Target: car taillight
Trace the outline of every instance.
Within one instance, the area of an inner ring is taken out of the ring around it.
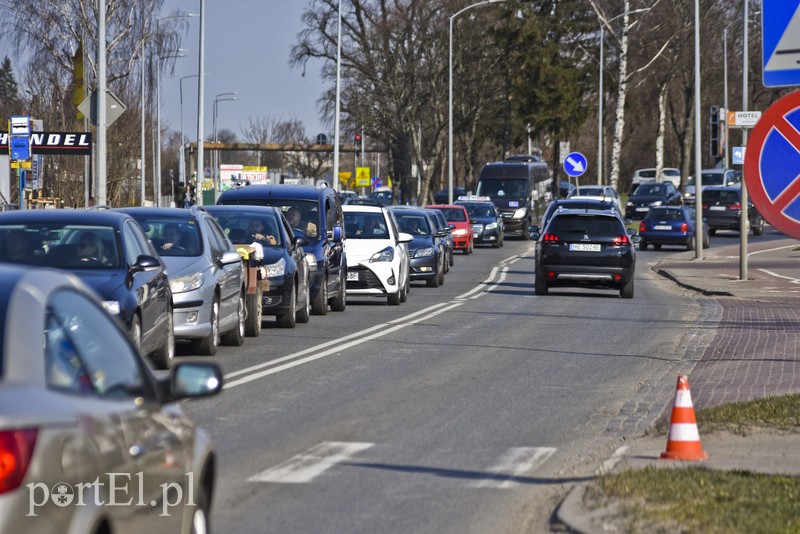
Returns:
[[[680,227],[680,232],[684,232],[682,233],[688,232],[689,228],[688,223],[684,222],[683,222]]]
[[[554,234],[549,233],[545,233],[542,238],[543,243],[544,242],[558,242],[559,238]]]
[[[703,205],[703,209],[708,209],[709,205],[705,203]]]
[[[616,236],[612,238],[611,245],[614,246],[619,246],[628,245],[630,242],[627,235],[623,235],[621,236]]]
[[[640,222],[639,228],[639,232],[643,232],[646,231],[646,225],[644,222]]]
[[[740,210],[741,208],[741,204],[737,202],[737,203],[730,205],[728,209],[733,210]]]
[[[37,429],[12,430],[0,431],[0,494],[16,489],[24,479],[32,456],[37,434]]]

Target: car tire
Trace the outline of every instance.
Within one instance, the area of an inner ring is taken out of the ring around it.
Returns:
[[[246,295],[246,308],[245,331],[245,335],[249,337],[255,337],[259,336],[262,328],[263,296],[263,292],[262,287],[258,286],[255,294]]]
[[[432,287],[434,288],[439,287],[440,283],[441,276],[441,272],[437,270],[436,276],[431,279],[427,280],[426,283],[427,287]]]
[[[212,356],[216,354],[219,343],[219,300],[216,296],[212,304],[210,320],[211,328],[211,332],[204,338],[192,340],[193,351],[198,354],[203,355]]]
[[[131,324],[130,333],[130,339],[137,352],[141,354],[141,334],[142,336],[141,322],[139,318],[138,313],[135,313]]]
[[[246,327],[245,326],[245,298],[244,293],[240,293],[239,300],[237,306],[237,319],[235,327],[223,335],[221,340],[223,345],[230,346],[239,346],[243,345]]]
[[[443,266],[439,276],[439,286],[443,285],[445,281],[445,273],[447,272],[444,265]],[[446,257],[444,260],[444,264],[446,265]]]
[[[499,244],[499,247],[503,247],[504,245],[504,239],[502,234],[501,234],[498,240]]]
[[[450,249],[449,254],[449,266],[454,266],[454,253],[452,249]]]
[[[336,296],[332,298],[330,302],[331,310],[335,312],[341,312],[345,311],[346,307],[346,271],[343,269],[342,271],[339,288],[338,292]]]
[[[648,248],[648,242],[641,240],[639,244],[639,249],[642,251],[646,251]]]
[[[163,370],[169,369],[171,367],[174,360],[175,350],[175,343],[173,317],[172,309],[170,307],[167,312],[166,329],[166,334],[164,337],[164,343],[153,355],[153,362],[156,369]]]
[[[398,306],[401,302],[401,296],[402,288],[398,288],[396,292],[388,295],[387,300],[388,304],[392,306]]]
[[[709,233],[710,236],[714,236],[716,233],[716,229],[709,229],[708,233]]]
[[[703,237],[702,241],[702,245],[704,249],[709,248],[710,246],[710,239],[707,233]]]
[[[661,250],[662,246],[661,244],[653,244],[654,251],[655,250]]]
[[[328,311],[328,283],[327,276],[323,276],[320,289],[316,297],[312,301],[312,306],[311,310],[314,315],[326,315]]]
[[[407,300],[408,291],[409,287],[409,283],[408,279],[407,279],[401,290],[400,299],[400,303],[405,303]]]
[[[754,236],[759,236],[763,234],[764,226],[764,222],[763,218],[759,218],[759,222],[757,225],[752,227],[752,231]]]
[[[688,251],[695,250],[696,248],[696,239],[693,235],[686,245],[686,250]]]
[[[534,289],[535,295],[543,296],[548,294],[548,288],[547,281],[541,276],[535,273],[534,285]]]
[[[290,292],[290,301],[286,313],[281,314],[276,316],[277,326],[281,328],[295,328],[296,324],[296,314],[297,288],[293,287]]]
[[[634,294],[634,279],[633,274],[629,281],[623,285],[623,286],[620,290],[620,296],[623,298],[633,298]]]
[[[190,527],[190,534],[207,534],[210,532],[209,503],[209,499],[206,494],[206,490],[202,489],[199,493],[193,514]]]
[[[308,285],[307,283],[305,286],[305,293],[302,308],[296,313],[296,317],[295,319],[297,323],[305,324],[309,322],[310,318],[310,299]],[[296,285],[299,282],[295,282]]]

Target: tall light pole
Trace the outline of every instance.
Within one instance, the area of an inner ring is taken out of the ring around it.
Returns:
[[[340,121],[341,63],[342,11],[342,2],[339,0],[338,5],[337,53],[336,68],[335,108],[334,133],[334,150],[333,173],[333,187],[338,191],[341,189],[339,183],[339,153]]]
[[[234,101],[239,99],[234,95],[238,95],[238,91],[232,92],[220,93],[215,96],[213,103],[212,113],[213,137],[214,144],[218,142],[217,131],[217,124],[218,102],[227,101]],[[215,192],[219,192],[220,181],[219,166],[219,150],[215,148],[213,155],[212,173],[214,177],[214,182]]]
[[[142,42],[141,75],[141,133],[140,131],[141,152],[140,156],[141,160],[141,175],[140,206],[144,206],[145,202],[146,182],[146,166],[145,161],[146,157],[145,130],[146,103],[145,82],[145,73],[146,69],[145,64],[145,46],[146,42],[143,38]]]
[[[179,173],[179,181],[186,184],[185,167],[185,140],[183,118],[183,97],[182,84],[185,79],[194,78],[198,77],[198,74],[181,77],[179,81],[180,91],[180,133],[181,147],[179,157],[180,166]]]
[[[459,15],[472,8],[485,5],[503,2],[506,0],[483,0],[483,1],[472,4],[464,8],[449,17],[449,96],[448,119],[448,203],[453,204],[454,175],[453,152],[453,33],[454,19]]]
[[[160,207],[161,199],[161,175],[162,171],[161,164],[161,154],[162,146],[161,142],[160,103],[160,79],[161,61],[168,59],[186,57],[186,54],[183,54],[183,49],[179,49],[177,54],[169,54],[162,57],[157,51],[156,56],[156,148],[156,152],[155,156],[156,162],[156,175],[154,178],[154,189],[155,205]]]
[[[695,146],[695,210],[696,224],[695,228],[699,229],[703,229],[702,210],[702,169],[701,160],[702,156],[701,143],[701,132],[700,113],[701,103],[700,52],[700,13],[699,0],[695,0],[694,5],[695,9],[694,34],[694,101],[695,122],[694,126]],[[699,260],[703,260],[702,234],[699,243],[697,238],[695,238],[695,258]]]
[[[98,35],[97,58],[97,119],[96,132],[97,136],[96,153],[96,205],[107,205],[106,193],[106,107],[106,0],[98,0]],[[20,199],[24,195],[20,194]]]
[[[205,72],[204,63],[204,12],[205,0],[200,0],[199,41],[198,91],[197,135],[197,169],[195,185],[196,196],[198,205],[203,205],[203,193],[202,182],[204,174],[203,171],[203,140],[204,130],[203,123],[204,117],[203,113],[204,85],[204,78],[201,74]]]
[[[741,201],[740,230],[740,280],[747,280],[748,276],[747,253],[749,225],[749,217],[748,208],[749,202],[748,193],[745,180],[741,179]],[[748,0],[744,0],[743,59],[742,111],[748,111],[748,59],[749,17]],[[742,146],[746,148],[747,144],[748,134],[747,129],[742,129]]]

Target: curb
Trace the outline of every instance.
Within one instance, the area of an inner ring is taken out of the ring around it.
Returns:
[[[557,519],[571,532],[578,534],[605,534],[609,530],[603,527],[602,521],[604,517],[615,516],[619,509],[619,503],[614,503],[606,507],[587,512],[584,510],[583,501],[586,490],[586,484],[579,484],[574,487],[561,502],[558,507],[556,513]]]
[[[706,296],[719,297],[734,297],[732,293],[724,291],[716,291],[700,288],[683,282],[668,270],[655,266],[651,269],[659,275],[672,281],[681,287],[698,292]]]

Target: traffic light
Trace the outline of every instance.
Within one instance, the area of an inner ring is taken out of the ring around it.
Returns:
[[[710,106],[709,149],[709,155],[714,158],[719,158],[721,150],[720,139],[720,131],[719,110],[718,106]]]
[[[354,135],[354,145],[356,149],[360,149],[362,145],[362,134],[358,133]]]

